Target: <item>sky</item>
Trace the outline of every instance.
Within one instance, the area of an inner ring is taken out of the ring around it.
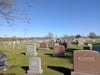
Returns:
[[[16,25],[13,25],[12,27],[7,24],[5,20],[5,19],[0,17],[0,37],[14,37],[12,36],[21,37],[42,37],[47,36],[49,32],[53,33],[55,37],[56,36],[71,35],[75,35],[79,34],[85,36],[89,35],[90,32],[93,32],[97,34],[98,35],[100,35],[100,0],[35,0],[31,3],[32,5],[32,7],[30,8],[25,4],[24,4],[22,0],[17,0],[18,2],[18,4],[16,8],[21,10],[21,9],[26,11],[28,17],[31,18],[31,22],[29,24],[19,19],[19,20],[11,22]],[[15,16],[19,17],[24,15],[26,14],[23,14],[15,13]]]

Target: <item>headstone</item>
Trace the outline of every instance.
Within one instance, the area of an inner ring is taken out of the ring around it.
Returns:
[[[100,52],[100,46],[93,46],[93,50]]]
[[[91,50],[92,48],[92,44],[88,44],[88,45],[90,48]]]
[[[54,52],[53,56],[64,56],[65,52],[65,47],[62,45],[55,45],[54,48]]]
[[[90,47],[87,45],[82,48],[85,50],[90,50]]]
[[[29,63],[29,70],[27,71],[29,75],[30,74],[35,75],[36,74],[40,74],[44,71],[41,69],[41,59],[37,57],[31,57]]]
[[[0,70],[4,70],[4,71],[8,69],[7,58],[7,57],[4,53],[0,53]]]
[[[19,49],[20,47],[19,48],[20,44],[20,41],[16,41],[15,45],[15,49]]]
[[[100,53],[96,51],[86,50],[76,50],[78,51],[74,51],[74,72],[71,72],[71,75],[100,75],[100,64],[99,66],[100,62]]]
[[[51,40],[50,44],[52,45],[53,48],[55,42],[53,41],[55,40]]]
[[[95,42],[95,39],[93,39],[93,42]]]
[[[100,43],[100,39],[96,39],[95,41],[96,43]]]
[[[83,38],[79,38],[81,39],[78,39],[78,46],[80,46],[84,45],[84,41],[85,42]]]
[[[27,47],[27,51],[26,55],[29,56],[36,56],[37,55],[36,48],[36,44],[34,43],[32,44],[28,44]]]
[[[11,40],[10,42],[9,40],[8,45],[11,46],[12,44]]]
[[[39,49],[42,50],[48,50],[48,44],[46,43],[40,43],[40,45]]]

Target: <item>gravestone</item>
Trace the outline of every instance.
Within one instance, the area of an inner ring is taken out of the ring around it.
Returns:
[[[89,44],[88,45],[90,48],[91,50],[93,46],[91,45],[93,44]]]
[[[54,40],[51,40],[50,43],[52,47],[53,47],[55,43]]]
[[[78,51],[74,51],[74,72],[71,72],[71,75],[100,75],[100,53],[96,51],[86,50],[76,50]]]
[[[44,43],[40,43],[40,45],[39,49],[42,50],[48,50],[48,44],[43,42]]]
[[[78,40],[78,46],[83,46],[85,41],[83,40],[85,39],[81,38],[79,39]]]
[[[8,69],[7,58],[7,57],[4,53],[0,53],[0,70],[4,70],[4,71]]]
[[[85,50],[90,50],[90,46],[87,45],[82,48]]]
[[[15,45],[15,49],[20,49],[20,41],[16,41]]]
[[[12,46],[13,49],[15,49],[15,47],[16,41],[11,42],[13,43]]]
[[[36,56],[37,55],[36,48],[36,44],[34,43],[32,44],[27,44],[27,51],[26,55],[29,56]]]
[[[29,70],[26,72],[29,74],[35,75],[36,74],[42,74],[43,70],[41,68],[41,59],[37,57],[31,57],[29,63]]]
[[[12,44],[11,40],[10,42],[9,40],[8,45],[11,46]]]
[[[65,52],[65,47],[62,45],[55,45],[54,48],[54,52],[53,56],[64,56]]]
[[[100,52],[100,46],[93,46],[93,50]]]

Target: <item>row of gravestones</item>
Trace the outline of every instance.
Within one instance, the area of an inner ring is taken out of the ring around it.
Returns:
[[[72,75],[74,74],[75,75],[75,74],[78,75],[76,74],[81,75],[87,75],[85,74],[89,75],[89,74],[86,73],[90,73],[94,72],[98,73],[98,69],[100,74],[100,68],[100,67],[98,63],[99,61],[100,64],[100,58],[99,60],[100,54],[100,53],[99,53],[95,51],[90,51],[86,50],[86,51],[81,50],[79,51],[80,50],[74,52],[74,71],[76,72],[72,72]],[[41,59],[36,57],[30,57],[29,68],[28,73],[30,74],[34,74],[38,73],[38,74],[42,73],[43,70],[41,68]],[[5,54],[0,54],[0,69],[6,70],[7,68],[8,70],[8,65],[6,59],[7,61],[6,56]],[[59,56],[60,54],[60,56],[64,55],[63,51],[64,53],[64,47],[61,45],[55,45],[54,48],[54,52],[55,50],[54,55],[55,56]],[[32,44],[28,44],[28,47],[27,47],[30,52],[30,50],[34,51],[31,49],[36,48],[36,47],[35,43],[34,45]],[[90,75],[100,75],[98,74],[93,74],[95,73],[91,74]],[[38,53],[32,52],[30,53],[33,53],[35,55]],[[84,65],[86,65],[86,68],[84,68]],[[98,55],[98,57],[95,56]],[[98,68],[97,65],[97,63],[98,64]],[[95,63],[93,62],[96,61]],[[86,62],[87,60],[87,64]],[[83,64],[83,68],[82,66]],[[89,68],[89,72],[88,70]],[[27,54],[28,56],[28,53]],[[93,69],[94,68],[96,69]],[[94,70],[91,70],[92,69]]]
[[[100,75],[100,53],[98,51],[84,50],[76,50],[78,51],[74,51],[74,71],[71,72],[71,75]]]
[[[64,45],[60,45],[56,43],[55,43],[53,52],[53,56],[64,56],[65,50],[65,49]],[[32,44],[28,44],[27,47],[27,51],[26,55],[29,56],[36,56],[37,54],[36,48],[36,44],[34,43]],[[48,50],[48,47],[46,43],[40,43],[40,45],[39,49],[42,50]]]
[[[11,47],[13,49],[19,49],[20,43],[20,41],[4,41],[0,42],[0,44],[4,45],[4,48]]]
[[[29,56],[36,56],[37,54],[36,47],[36,43],[31,43],[33,44],[27,44],[27,51],[26,55]],[[48,50],[48,44],[44,43],[40,43],[40,45],[39,49],[42,50]]]
[[[96,51],[91,51],[93,50],[89,51],[91,50],[78,50],[74,52],[74,72],[71,72],[71,75],[100,75],[100,65],[99,67],[100,59],[100,53]],[[34,57],[30,58],[29,70],[28,73],[37,73],[35,72],[40,73],[42,72],[41,67],[41,62],[40,58],[39,58]],[[65,50],[63,46],[61,45],[57,45],[57,43],[54,47],[54,56],[63,56],[64,54],[64,50]]]

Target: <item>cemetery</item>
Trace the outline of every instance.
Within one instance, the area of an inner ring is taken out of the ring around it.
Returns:
[[[100,0],[0,0],[0,75],[100,75]]]
[[[20,41],[16,40],[18,41],[5,41],[0,42],[4,44],[0,44],[0,75],[100,75],[100,64],[99,66],[100,60],[100,44],[94,45],[94,42],[93,44],[89,42],[88,43],[90,44],[87,44],[87,42],[83,44],[83,41],[78,40],[80,41],[80,42],[77,47],[77,44],[70,43],[70,47],[68,41],[66,43],[64,40],[64,44],[60,42],[60,43],[58,42],[52,43],[48,41],[46,42],[42,42],[37,40],[39,42],[33,41],[34,42],[26,41],[26,43],[24,39],[24,41]],[[51,47],[53,48],[50,48]]]

